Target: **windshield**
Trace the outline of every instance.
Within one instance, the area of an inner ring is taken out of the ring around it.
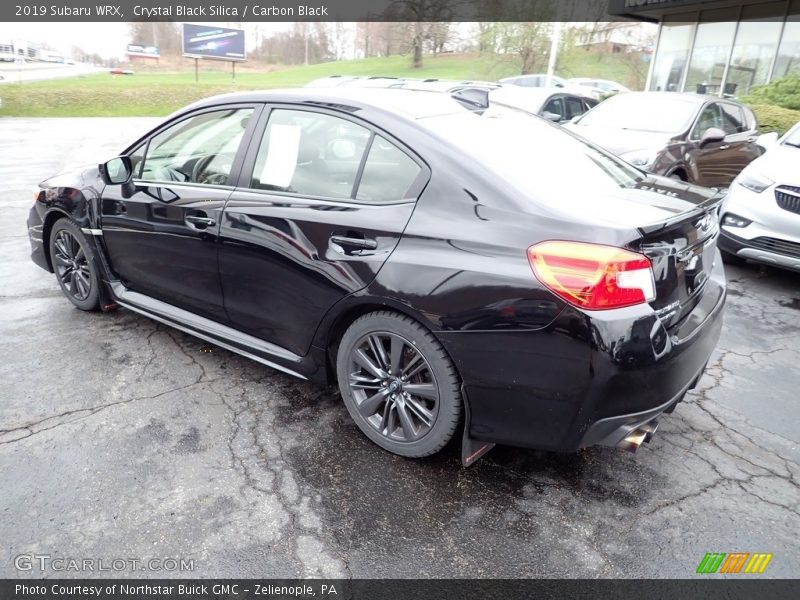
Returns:
[[[795,147],[800,148],[800,125],[796,125],[786,136],[782,142],[783,145],[787,145]]]
[[[528,196],[546,203],[597,198],[605,192],[611,193],[623,187],[632,187],[643,178],[642,174],[626,163],[592,146],[558,126],[516,109],[494,105],[481,115],[469,111],[420,119],[418,122],[471,156]]]
[[[686,129],[694,117],[699,103],[678,95],[623,94],[613,97],[599,104],[580,120],[580,125],[591,125],[623,129],[663,133],[678,133]]]

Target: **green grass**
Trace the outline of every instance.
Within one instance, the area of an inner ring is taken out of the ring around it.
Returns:
[[[105,72],[82,77],[27,83],[8,83],[0,86],[0,96],[3,100],[0,116],[51,117],[84,116],[162,116],[196,100],[218,94],[242,90],[296,87],[318,78],[333,75],[379,75],[401,77],[492,80],[518,73],[513,65],[494,57],[485,57],[475,54],[448,54],[425,57],[423,69],[412,69],[409,56],[396,56],[325,63],[306,66],[278,68],[265,66],[262,71],[253,63],[248,63],[237,71],[235,83],[231,82],[230,67],[220,68],[218,63],[202,63],[197,84],[193,68],[179,72],[139,71],[133,76],[113,76]],[[569,52],[559,62],[558,73],[567,76],[594,75],[618,80],[622,83],[630,83],[630,69],[613,55],[597,55]],[[7,77],[13,80],[13,72]]]

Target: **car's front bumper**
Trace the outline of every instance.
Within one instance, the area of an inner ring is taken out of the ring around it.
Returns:
[[[758,194],[739,185],[733,185],[729,191],[721,211],[722,223],[718,247],[728,253],[746,259],[783,268],[800,271],[800,215],[779,207],[775,197],[775,185]],[[724,218],[729,214],[743,218],[751,222],[745,227],[736,227],[724,224]]]
[[[614,445],[637,427],[670,410],[698,380],[714,349],[721,333],[726,287],[721,259],[718,254],[714,270],[704,288],[703,295],[694,309],[679,323],[667,331],[648,305],[590,313],[568,308],[543,330],[504,332],[437,332],[439,337],[454,360],[463,380],[470,411],[470,437],[483,441],[567,452],[595,444]]]

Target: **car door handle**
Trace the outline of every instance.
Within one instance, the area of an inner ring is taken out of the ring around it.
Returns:
[[[724,150],[729,148],[730,146],[730,144],[723,144],[718,147],[719,150]]]
[[[212,218],[204,216],[190,215],[185,216],[185,221],[200,228],[213,227],[217,222]]]
[[[371,239],[361,238],[336,235],[330,236],[330,241],[345,248],[361,248],[373,250],[378,248],[377,240]]]

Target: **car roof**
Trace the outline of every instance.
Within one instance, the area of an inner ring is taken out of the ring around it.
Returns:
[[[205,99],[180,110],[180,114],[187,110],[225,104],[259,102],[281,102],[331,108],[351,112],[370,109],[387,112],[412,120],[420,119],[439,115],[457,113],[465,110],[465,106],[448,94],[429,91],[380,87],[376,88],[344,87],[332,88],[301,88],[277,90],[261,90],[231,93]]]
[[[343,76],[335,75],[330,77],[320,78],[309,83],[304,87],[311,88],[354,87],[373,87],[413,89],[427,91],[449,92],[466,87],[489,89],[500,87],[500,83],[477,80],[461,80],[430,78],[413,78],[382,76]]]
[[[739,103],[734,100],[706,94],[699,94],[691,92],[646,91],[635,91],[620,95],[615,95],[613,98],[661,97],[675,99],[679,99],[684,101],[694,103],[699,105],[709,101],[726,101],[735,103]]]

